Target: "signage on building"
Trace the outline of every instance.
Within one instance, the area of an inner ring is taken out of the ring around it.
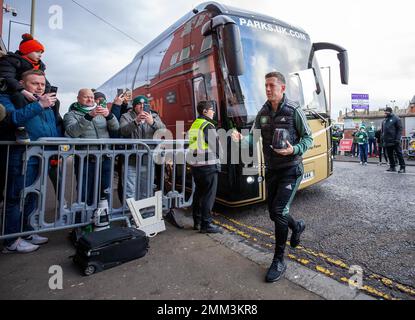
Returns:
[[[369,110],[369,94],[352,94],[352,109],[355,110]]]
[[[353,139],[342,139],[340,142],[340,144],[339,151],[344,152],[351,152],[353,144]]]

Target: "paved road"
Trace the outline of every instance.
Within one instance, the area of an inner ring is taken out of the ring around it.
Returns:
[[[363,167],[354,163],[335,163],[335,173],[331,178],[320,184],[299,192],[292,207],[293,217],[304,219],[308,226],[303,238],[302,248],[288,252],[292,259],[302,261],[307,265],[331,276],[341,282],[350,277],[349,267],[355,265],[363,267],[365,291],[379,298],[395,298],[408,299],[415,298],[415,168],[409,166],[407,175],[385,173],[385,168],[374,165]],[[222,215],[217,217],[218,223],[236,228],[254,245],[258,245],[267,250],[272,250],[272,227],[265,205],[258,205],[247,209],[231,210],[217,208]]]

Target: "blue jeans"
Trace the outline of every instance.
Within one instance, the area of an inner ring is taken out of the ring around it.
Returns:
[[[39,171],[39,164],[33,161],[34,160],[29,161],[26,172],[26,176],[22,174],[23,164],[21,151],[15,153],[11,152],[9,159],[8,177],[6,199],[5,224],[5,235],[7,235],[34,230],[29,223],[29,217],[34,211],[37,205],[37,197],[33,194],[28,194],[25,199],[23,216],[20,210],[21,193],[24,188],[32,185],[38,177]],[[7,246],[11,245],[17,238],[5,240],[4,245]]]
[[[96,162],[91,159],[87,160],[85,157],[84,162],[84,166],[82,174],[83,180],[81,193],[83,198],[77,201],[86,202],[88,206],[92,205],[94,201],[94,196],[96,172]],[[102,163],[102,167],[99,173],[98,181],[101,180],[100,190],[100,194],[98,194],[98,201],[104,197],[109,201],[109,192],[112,190],[106,190],[110,187],[111,175],[111,160],[104,157]],[[78,178],[79,174],[80,164],[79,158],[75,158],[75,169],[76,177],[79,190],[79,183]]]
[[[367,163],[368,159],[368,145],[367,143],[365,144],[359,144],[359,150],[361,162],[366,163]]]

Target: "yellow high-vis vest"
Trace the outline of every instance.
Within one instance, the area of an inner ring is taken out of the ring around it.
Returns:
[[[204,131],[206,127],[210,124],[207,120],[203,119],[196,119],[191,128],[189,131],[189,149],[194,150],[192,151],[197,151],[200,153],[206,152],[209,148],[208,143],[206,143],[205,138]]]

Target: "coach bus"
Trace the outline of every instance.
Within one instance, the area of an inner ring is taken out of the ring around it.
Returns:
[[[314,147],[304,157],[305,173],[301,188],[305,188],[320,182],[329,177],[333,171],[331,152],[331,120],[320,69],[314,53],[320,50],[332,50],[337,52],[342,84],[348,84],[348,60],[347,51],[338,45],[327,43],[312,43],[308,34],[303,30],[271,17],[227,6],[214,2],[208,2],[200,5],[190,12],[141,50],[130,64],[102,85],[98,90],[106,94],[108,99],[114,99],[119,89],[127,88],[132,90],[134,95],[148,95],[153,110],[157,111],[166,125],[177,139],[183,139],[197,115],[196,107],[199,101],[208,99],[217,102],[217,119],[218,127],[227,131],[231,129],[243,130],[251,128],[258,112],[266,101],[264,76],[269,72],[276,70],[282,72],[287,78],[287,97],[300,103],[307,115],[315,140]],[[217,198],[217,202],[230,207],[238,207],[266,201],[266,193],[262,150],[257,147],[259,164],[251,166],[247,176],[245,164],[223,164],[220,172]],[[178,130],[176,121],[181,121],[185,124]]]

